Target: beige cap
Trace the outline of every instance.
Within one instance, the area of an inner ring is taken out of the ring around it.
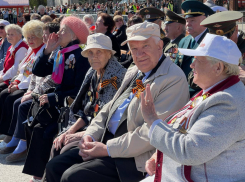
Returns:
[[[158,25],[154,23],[148,22],[144,22],[142,23],[136,24],[127,28],[126,32],[127,36],[127,40],[122,43],[121,46],[125,45],[127,42],[132,41],[143,41],[151,37],[151,36],[155,36],[160,37],[160,30],[159,25]]]
[[[87,54],[87,50],[92,49],[90,48],[95,48],[109,50],[111,51],[113,55],[117,52],[113,50],[112,49],[112,44],[111,39],[107,36],[101,33],[97,33],[95,34],[89,35],[87,38],[87,45],[83,51],[81,53],[83,57],[88,57]]]

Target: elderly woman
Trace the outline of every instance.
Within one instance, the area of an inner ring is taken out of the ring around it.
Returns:
[[[55,164],[52,162],[63,160],[63,155],[57,157],[56,156],[72,147],[77,146],[82,137],[84,133],[82,130],[85,126],[88,126],[93,118],[94,118],[104,105],[108,103],[113,97],[117,90],[120,86],[126,72],[126,69],[118,63],[117,59],[113,56],[116,52],[112,48],[112,44],[110,38],[103,34],[97,33],[88,37],[87,45],[82,54],[84,57],[88,57],[89,62],[92,68],[87,72],[86,76],[79,93],[72,105],[71,110],[69,116],[69,125],[54,141],[53,149],[51,151],[51,157],[55,157],[50,164]],[[50,169],[49,167],[47,175],[48,181],[50,181]],[[68,155],[67,152],[72,153],[74,151],[70,150],[65,153]]]
[[[23,59],[28,49],[28,45],[22,40],[22,29],[18,25],[10,24],[5,27],[5,30],[7,35],[7,39],[10,44],[11,42],[11,46],[8,48],[5,59],[3,69],[4,70],[0,71],[0,92],[5,89],[9,86],[10,79],[17,75],[18,68],[20,63]]]
[[[29,46],[29,48],[25,57],[21,62],[19,65],[18,71],[19,73],[9,85],[8,88],[4,89],[0,94],[0,118],[1,116],[0,125],[0,133],[4,134],[8,134],[8,129],[12,118],[13,110],[13,105],[16,99],[22,97],[27,90],[29,86],[31,79],[32,72],[32,68],[34,61],[38,58],[40,54],[43,50],[45,46],[43,42],[42,35],[42,29],[44,25],[43,23],[37,20],[35,20],[28,22],[23,28],[23,34],[26,39]],[[5,140],[5,145],[9,140]]]
[[[117,41],[116,37],[111,33],[115,25],[115,23],[110,15],[105,13],[101,13],[98,17],[98,18],[95,24],[95,32],[98,33],[102,33],[106,35],[111,38],[112,44],[112,49],[116,51],[115,55],[118,59],[119,61],[120,55],[120,47],[118,42]]]
[[[73,16],[70,16],[63,19],[61,23],[59,32],[57,34],[53,33],[50,35],[45,50],[40,56],[38,60],[34,63],[33,72],[36,76],[43,77],[50,75],[58,86],[55,87],[55,91],[53,93],[45,94],[39,97],[40,103],[43,106],[46,102],[51,107],[63,107],[64,99],[69,96],[74,97],[76,96],[80,88],[84,78],[90,66],[86,58],[81,55],[82,50],[79,46],[79,44],[85,44],[89,35],[89,31],[84,22],[78,18]],[[44,126],[38,123],[33,127],[26,127],[26,135],[27,143],[29,144],[27,149],[28,153],[23,172],[30,175],[33,175],[35,180],[42,177],[46,164],[48,160],[53,141],[53,137],[57,134],[58,130],[57,121],[54,121]],[[59,46],[63,47],[56,55],[54,59],[49,59],[51,52]]]
[[[6,26],[10,24],[8,21],[4,20],[0,20],[0,39],[1,37],[0,42],[0,71],[3,70],[3,66],[6,55],[8,48],[12,45],[7,41],[5,27]]]
[[[93,33],[95,29],[94,19],[92,15],[88,14],[83,17],[83,21],[85,22],[91,33]]]
[[[12,154],[7,157],[6,156],[6,161],[9,162],[13,162],[22,160],[26,156],[27,150],[26,152],[27,147],[25,139],[26,139],[25,134],[24,125],[22,124],[26,119],[32,103],[32,94],[43,94],[49,89],[56,86],[50,75],[49,75],[45,77],[39,77],[33,74],[32,73],[31,80],[28,90],[27,91],[22,98],[17,99],[14,103],[14,113],[12,117],[9,119],[11,119],[8,123],[12,122],[7,132],[8,138],[12,137],[11,141],[7,145],[6,147],[1,149],[1,153],[9,153],[13,152]],[[48,38],[49,34],[54,32],[58,32],[59,28],[59,24],[55,23],[49,23],[44,25],[43,30],[43,43],[47,43]],[[54,57],[55,53],[50,55],[52,56],[50,57]]]
[[[245,177],[244,170],[245,166],[244,162],[245,158],[244,152],[245,140],[244,132],[245,128],[244,118],[245,118],[244,106],[245,94],[245,89],[243,84],[238,77],[239,71],[238,65],[241,54],[236,44],[231,40],[225,37],[211,34],[207,34],[203,41],[196,50],[178,49],[182,54],[190,56],[196,56],[195,61],[190,65],[194,72],[194,82],[203,90],[196,95],[180,110],[166,118],[165,121],[159,120],[156,115],[153,103],[153,99],[147,85],[145,98],[142,102],[142,112],[145,120],[150,127],[149,135],[151,145],[157,148],[157,152],[146,164],[146,169],[150,175],[155,174],[155,181],[153,176],[142,181],[168,182],[169,181],[208,181],[215,182],[220,181],[224,182],[237,181],[244,181]]]
[[[112,43],[108,36],[100,33],[88,36],[87,46],[82,53],[83,57],[88,57],[89,62],[92,68],[88,72],[79,93],[71,107],[70,118],[70,122],[69,126],[64,130],[60,136],[55,139],[54,144],[56,150],[61,149],[63,145],[66,145],[74,140],[80,140],[84,132],[75,133],[85,126],[89,124],[91,120],[95,117],[101,108],[112,99],[117,90],[120,86],[125,73],[126,73],[126,69],[119,64],[114,56],[115,52],[112,48]],[[80,117],[76,122],[74,115]]]

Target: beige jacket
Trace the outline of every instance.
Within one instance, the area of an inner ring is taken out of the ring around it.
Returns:
[[[189,98],[189,91],[187,81],[185,76],[182,70],[176,65],[167,57],[163,62],[156,72],[144,82],[145,85],[149,83],[151,86],[151,93],[153,97],[156,110],[159,118],[163,119],[174,112],[180,109],[188,102]],[[128,132],[121,136],[110,140],[107,143],[108,148],[112,158],[127,158],[134,157],[137,169],[139,171],[145,172],[145,163],[151,156],[155,152],[155,148],[151,146],[149,141],[148,134],[150,127],[145,123],[141,113],[141,108],[140,99],[134,97],[130,103],[128,107],[127,126]],[[106,105],[103,108],[100,112],[92,121],[90,125],[87,129],[85,134],[91,135],[95,140],[100,141],[106,126],[106,121],[111,107],[114,102],[120,95],[124,89],[138,72],[138,68],[135,66],[128,70],[125,76],[121,86],[117,92],[112,100]]]

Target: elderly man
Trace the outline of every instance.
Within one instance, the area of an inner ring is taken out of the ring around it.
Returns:
[[[45,11],[45,7],[43,5],[39,5],[38,8],[38,13],[41,17],[45,15],[47,15],[47,13]]]
[[[194,71],[194,82],[203,89],[194,97],[181,109],[177,112],[172,114],[163,121],[159,119],[154,110],[153,98],[151,96],[149,86],[146,86],[146,97],[141,100],[143,117],[147,124],[151,126],[149,134],[151,144],[158,149],[157,153],[147,163],[146,168],[150,175],[155,174],[154,182],[168,182],[176,181],[180,182],[193,181],[228,182],[245,180],[245,175],[244,171],[245,167],[245,156],[244,152],[245,140],[244,129],[245,131],[245,124],[244,120],[245,116],[244,108],[245,92],[245,87],[238,77],[239,71],[238,65],[241,54],[236,44],[231,40],[225,37],[211,34],[207,34],[199,46],[196,50],[182,49],[178,49],[183,55],[197,56],[191,66]],[[153,182],[154,181],[149,179],[143,181]],[[152,165],[156,165],[155,171]]]
[[[145,8],[141,9],[139,13],[140,13],[141,17],[143,17],[144,20],[148,22],[152,22],[157,24],[158,26],[159,24],[161,35],[161,40],[162,40],[164,44],[163,47],[165,47],[170,41],[170,39],[169,38],[165,36],[165,32],[162,29],[162,18],[163,20],[165,15],[164,12],[156,8],[152,7],[147,7],[149,8]]]
[[[208,31],[209,30],[205,27],[199,25],[205,18],[213,13],[212,9],[200,2],[196,0],[185,0],[187,1],[183,2],[181,6],[185,13],[184,13],[186,21],[186,25],[187,31],[189,35],[181,40],[178,47],[181,48],[195,49],[200,43],[205,36]],[[195,94],[196,92],[200,90],[201,89],[194,84],[193,83],[193,73],[190,67],[190,65],[193,61],[194,57],[192,56],[186,56],[178,54],[175,61],[176,64],[181,67],[181,68],[184,72],[188,80],[189,84],[190,94],[191,96]]]
[[[178,45],[181,39],[185,37],[185,26],[186,22],[184,18],[175,13],[171,11],[167,8],[164,8],[164,12],[166,16],[165,26],[166,38],[167,36],[170,40],[170,41],[166,46],[163,51],[166,56],[170,56],[171,60],[174,61],[175,61],[178,49]]]
[[[102,182],[133,182],[138,181],[144,178],[145,174],[144,164],[155,151],[154,147],[150,146],[148,135],[149,127],[144,121],[140,107],[140,102],[141,98],[140,93],[144,93],[145,88],[145,84],[150,84],[150,89],[153,94],[155,107],[157,111],[157,115],[162,119],[168,116],[170,112],[174,112],[183,106],[188,101],[188,85],[184,74],[179,67],[172,62],[169,57],[165,57],[162,53],[162,48],[163,44],[160,38],[160,31],[159,26],[153,23],[146,22],[134,25],[127,29],[127,39],[123,44],[128,43],[130,49],[136,66],[129,69],[125,76],[121,86],[112,100],[106,105],[103,108],[93,120],[87,129],[82,140],[77,148],[73,149],[54,158],[47,164],[46,173],[47,181],[54,182],[77,182],[99,181]]]

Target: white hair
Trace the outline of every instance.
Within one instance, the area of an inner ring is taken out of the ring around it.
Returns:
[[[38,8],[38,12],[40,12],[40,9],[45,9],[43,10],[47,9],[42,5],[39,5]]]
[[[224,72],[223,70],[224,74],[225,74],[229,76],[235,75],[239,75],[240,72],[239,67],[238,65],[231,64],[223,61],[216,58],[207,56],[207,60],[211,62],[210,63],[214,65],[215,64],[219,62],[222,62],[224,65]]]
[[[91,20],[92,24],[94,23],[94,19],[92,15],[90,14],[85,15],[83,18],[84,23],[85,21],[85,19],[88,18]]]
[[[6,26],[5,27],[6,34],[9,30],[15,30],[18,34],[22,35],[22,29],[19,25],[11,24]]]

